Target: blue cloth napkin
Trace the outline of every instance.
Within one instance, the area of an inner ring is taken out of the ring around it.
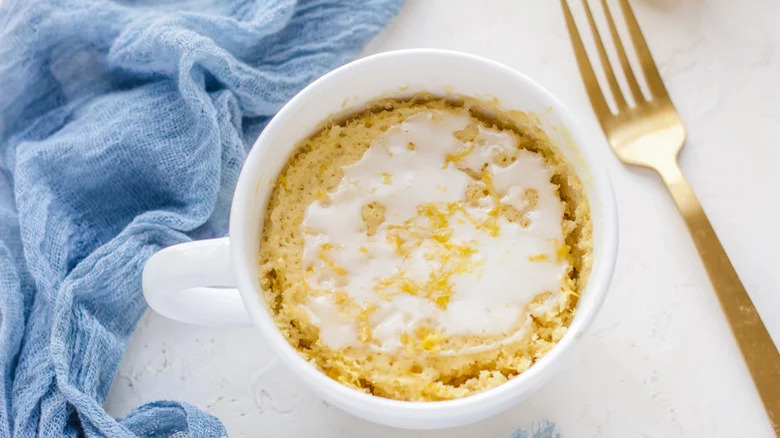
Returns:
[[[158,402],[143,406],[118,423],[101,408],[128,339],[146,305],[141,293],[141,269],[149,256],[166,245],[225,234],[231,195],[246,151],[271,116],[297,91],[320,75],[354,57],[397,11],[401,0],[0,0],[0,253],[0,437],[63,436],[225,436],[220,421],[184,403]]]

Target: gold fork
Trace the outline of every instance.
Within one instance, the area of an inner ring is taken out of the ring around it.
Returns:
[[[620,7],[650,95],[644,96],[629,62],[606,0],[600,1],[623,73],[634,102],[634,106],[629,106],[618,83],[587,0],[581,0],[598,54],[617,111],[612,113],[602,92],[577,29],[572,13],[566,0],[561,0],[566,22],[577,61],[593,108],[611,146],[622,161],[655,170],[663,179],[687,225],[723,310],[730,325],[768,414],[776,435],[780,436],[780,355],[742,284],[693,191],[679,169],[677,155],[685,140],[684,126],[670,99],[632,10],[626,0],[619,0]]]

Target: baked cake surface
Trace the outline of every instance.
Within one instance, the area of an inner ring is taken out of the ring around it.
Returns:
[[[382,100],[341,121],[329,123],[295,149],[276,181],[268,205],[259,252],[261,286],[279,329],[300,354],[330,377],[347,386],[379,396],[403,400],[439,400],[456,398],[494,387],[523,372],[555,345],[565,332],[590,269],[592,246],[589,206],[578,177],[547,137],[522,113],[496,111],[479,102],[467,100],[450,101],[420,96],[407,100]]]

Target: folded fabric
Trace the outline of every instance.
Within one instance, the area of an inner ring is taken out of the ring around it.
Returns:
[[[225,436],[225,431],[218,420],[184,403],[158,402],[143,406],[118,423],[101,408],[128,339],[146,306],[141,293],[141,270],[147,258],[162,247],[192,239],[224,235],[233,188],[247,149],[272,115],[298,90],[325,72],[349,60],[397,12],[401,0],[141,0],[0,0],[0,303],[0,437],[63,436]]]

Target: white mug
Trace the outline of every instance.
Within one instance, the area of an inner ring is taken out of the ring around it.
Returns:
[[[148,260],[143,273],[143,290],[148,304],[160,314],[178,321],[202,325],[254,325],[283,363],[322,398],[345,411],[367,420],[395,427],[429,429],[457,426],[483,419],[509,408],[538,388],[555,373],[593,320],[605,297],[616,259],[617,239],[617,216],[611,184],[595,150],[598,140],[585,136],[576,120],[563,104],[534,81],[514,70],[493,61],[467,54],[444,50],[414,49],[383,53],[357,60],[328,73],[305,88],[286,104],[265,128],[248,155],[237,184],[230,214],[229,237],[191,242],[162,249]],[[305,360],[286,340],[276,326],[263,298],[258,279],[258,250],[266,206],[274,181],[294,147],[331,115],[361,109],[367,103],[378,98],[407,96],[422,91],[443,95],[463,95],[485,100],[497,98],[502,108],[533,113],[539,117],[540,125],[565,156],[583,182],[590,204],[593,227],[593,260],[592,269],[567,332],[555,347],[523,373],[494,388],[459,399],[428,402],[399,401],[371,395],[347,387],[331,379]]]

